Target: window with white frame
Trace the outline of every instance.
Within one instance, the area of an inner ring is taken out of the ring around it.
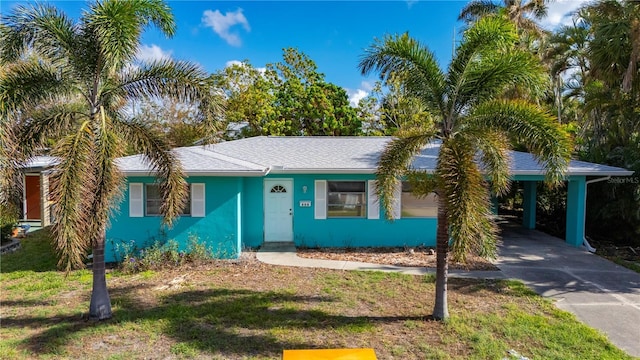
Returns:
[[[340,217],[366,217],[366,181],[327,181],[327,217],[331,218]]]
[[[161,216],[161,208],[163,201],[158,184],[129,183],[129,217],[157,216]],[[189,189],[187,200],[183,209],[180,215],[195,217],[205,217],[205,185],[202,183],[191,183]]]
[[[435,192],[425,196],[417,196],[413,194],[411,185],[407,182],[402,182],[401,205],[401,218],[426,218],[437,217],[438,204]]]
[[[158,184],[145,184],[145,216],[154,216],[161,215],[161,207],[163,203],[162,195]],[[185,216],[191,216],[191,191],[189,191],[186,202],[180,214],[180,215]]]

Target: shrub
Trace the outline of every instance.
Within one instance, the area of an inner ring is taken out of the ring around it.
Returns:
[[[170,267],[178,267],[188,263],[196,263],[202,261],[209,260],[213,258],[211,250],[201,241],[197,235],[190,235],[186,250],[179,250],[179,244],[174,240],[170,240],[163,244],[156,240],[151,246],[139,250],[133,242],[129,244],[126,243],[118,245],[118,251],[124,254],[123,259],[119,266],[120,270],[126,273],[133,273]]]
[[[10,241],[10,237],[14,228],[18,225],[18,218],[16,209],[12,206],[0,205],[0,243],[4,243]]]

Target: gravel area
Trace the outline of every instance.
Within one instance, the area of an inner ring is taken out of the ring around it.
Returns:
[[[353,261],[400,266],[436,268],[436,259],[435,250],[431,248],[420,247],[414,248],[390,248],[297,248],[297,254],[299,257],[331,260]],[[477,270],[497,270],[499,269],[488,260],[477,256],[468,256],[465,263],[458,263],[450,261],[449,268],[454,269]]]

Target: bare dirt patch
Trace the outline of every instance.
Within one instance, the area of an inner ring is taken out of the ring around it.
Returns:
[[[353,261],[389,265],[411,267],[419,267],[436,268],[436,257],[434,249],[422,247],[411,248],[391,247],[385,248],[298,248],[297,253],[298,257],[318,259],[331,260]],[[469,255],[464,263],[460,263],[451,261],[449,265],[449,269],[478,270],[497,270],[499,269],[488,260],[477,256]]]

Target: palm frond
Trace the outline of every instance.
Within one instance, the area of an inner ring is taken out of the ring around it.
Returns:
[[[540,95],[547,89],[550,80],[539,60],[527,52],[516,49],[512,49],[507,52],[490,51],[483,54],[475,61],[468,63],[460,77],[453,81],[458,81],[457,87],[457,108],[461,110],[484,101],[500,97],[509,88],[517,87],[525,89],[535,96]]]
[[[23,163],[27,160],[21,153],[17,151],[19,139],[15,136],[15,125],[11,124],[10,114],[0,114],[0,207],[7,209],[18,208],[14,205],[21,203],[23,194],[22,189],[22,182],[20,168]]]
[[[494,13],[501,7],[489,0],[479,0],[477,1],[471,1],[462,9],[458,19],[463,21],[468,24],[472,23],[485,16]]]
[[[562,181],[570,159],[571,142],[569,136],[561,127],[554,117],[538,107],[524,101],[496,100],[478,105],[473,113],[466,119],[466,123],[473,127],[485,127],[501,131],[514,139],[521,141],[528,149],[542,164],[546,169],[546,180],[554,185]]]
[[[87,119],[86,109],[82,103],[74,102],[62,103],[56,102],[54,103],[44,103],[34,109],[25,109],[24,118],[15,124],[15,135],[20,141],[17,148],[19,154],[27,158],[33,156],[36,151],[46,146],[47,140],[59,138],[73,131],[78,121]]]
[[[182,167],[179,160],[171,150],[170,146],[164,138],[141,122],[131,122],[119,121],[114,119],[113,123],[115,131],[122,135],[126,142],[135,149],[142,153],[152,170],[160,181],[160,189],[164,200],[161,210],[164,217],[163,222],[168,226],[172,226],[174,220],[181,212],[185,205],[187,196],[187,188]]]
[[[112,66],[119,68],[134,59],[140,43],[140,37],[143,30],[152,23],[167,36],[173,36],[176,28],[174,19],[169,7],[163,0],[134,0],[132,1],[99,1],[93,4],[88,12],[84,14],[81,22],[85,24],[89,32],[93,34],[99,43],[98,49],[100,50],[102,58],[108,69]]]
[[[0,31],[0,42],[2,46],[0,53],[0,61],[5,63],[15,61],[22,57],[27,51],[32,50],[48,59],[61,60],[74,48],[75,28],[71,20],[52,5],[38,4],[39,5],[28,6],[18,5],[11,14],[2,18],[2,27]]]
[[[60,73],[54,68],[41,62],[33,61],[21,61],[7,67],[6,70],[0,80],[0,113],[4,113],[17,109],[32,108],[40,103],[53,97],[63,96],[71,91],[73,85],[70,79],[62,77]]]
[[[53,232],[57,251],[59,255],[59,266],[68,272],[73,269],[79,268],[83,266],[84,255],[88,252],[90,243],[86,237],[92,221],[91,205],[95,192],[96,181],[92,163],[94,150],[93,137],[93,130],[89,122],[85,121],[76,132],[63,138],[52,151],[52,155],[59,157],[61,160],[52,176],[51,182],[55,184],[51,191],[52,201],[56,206],[52,209],[57,222],[53,226]]]
[[[382,154],[376,171],[377,185],[377,192],[385,210],[387,218],[391,220],[393,212],[394,194],[400,183],[402,176],[406,174],[410,166],[414,156],[421,151],[426,144],[435,139],[437,133],[433,132],[426,132],[413,131],[411,132],[402,132],[398,133],[398,138],[393,139],[385,148]]]
[[[366,75],[374,71],[379,72],[383,80],[387,80],[395,73],[405,73],[409,76],[402,77],[406,86],[417,97],[425,101],[426,105],[441,112],[443,111],[444,91],[444,75],[439,67],[434,54],[424,45],[410,37],[406,33],[402,35],[386,36],[381,40],[377,39],[372,46],[366,49],[360,59],[359,66],[362,74]]]
[[[467,127],[458,134],[477,149],[478,149],[480,162],[482,167],[481,169],[485,175],[489,180],[491,192],[495,195],[502,195],[506,193],[510,186],[510,174],[509,139],[500,131],[486,127],[478,128]]]
[[[168,60],[162,60],[146,64],[137,69],[133,69],[123,76],[118,87],[109,92],[105,92],[105,96],[111,96],[119,93],[125,100],[145,98],[161,98],[166,96],[185,102],[199,101],[203,100],[207,101],[211,91],[206,72],[197,65],[189,62]],[[212,105],[217,104],[212,101]]]
[[[488,50],[497,51],[504,51],[513,49],[518,40],[518,36],[514,25],[502,17],[496,16],[487,16],[476,22],[473,27],[466,30],[460,44],[456,49],[454,58],[449,67],[450,78],[452,74],[457,74],[461,73],[468,63],[477,55]]]
[[[406,180],[411,186],[412,194],[418,197],[423,197],[435,192],[438,190],[438,181],[434,174],[428,173],[424,171],[419,171],[411,168],[407,171]]]
[[[118,200],[122,192],[123,178],[115,162],[116,159],[124,155],[124,151],[125,147],[120,138],[112,131],[111,120],[105,113],[103,108],[97,115],[102,118],[96,121],[102,125],[97,127],[95,137],[95,148],[93,162],[94,179],[97,183],[93,186],[96,190],[91,206],[93,213],[89,232],[93,238],[92,243],[94,244],[104,236],[104,231],[108,225],[110,216],[113,212],[118,204]]]
[[[475,160],[475,150],[472,144],[468,143],[461,138],[455,138],[444,142],[441,147],[436,172],[442,180],[442,188],[440,196],[444,196],[447,209],[450,237],[452,241],[451,248],[454,260],[465,262],[467,254],[474,254],[484,257],[491,258],[495,257],[497,236],[497,227],[491,218],[489,195],[482,175]]]

